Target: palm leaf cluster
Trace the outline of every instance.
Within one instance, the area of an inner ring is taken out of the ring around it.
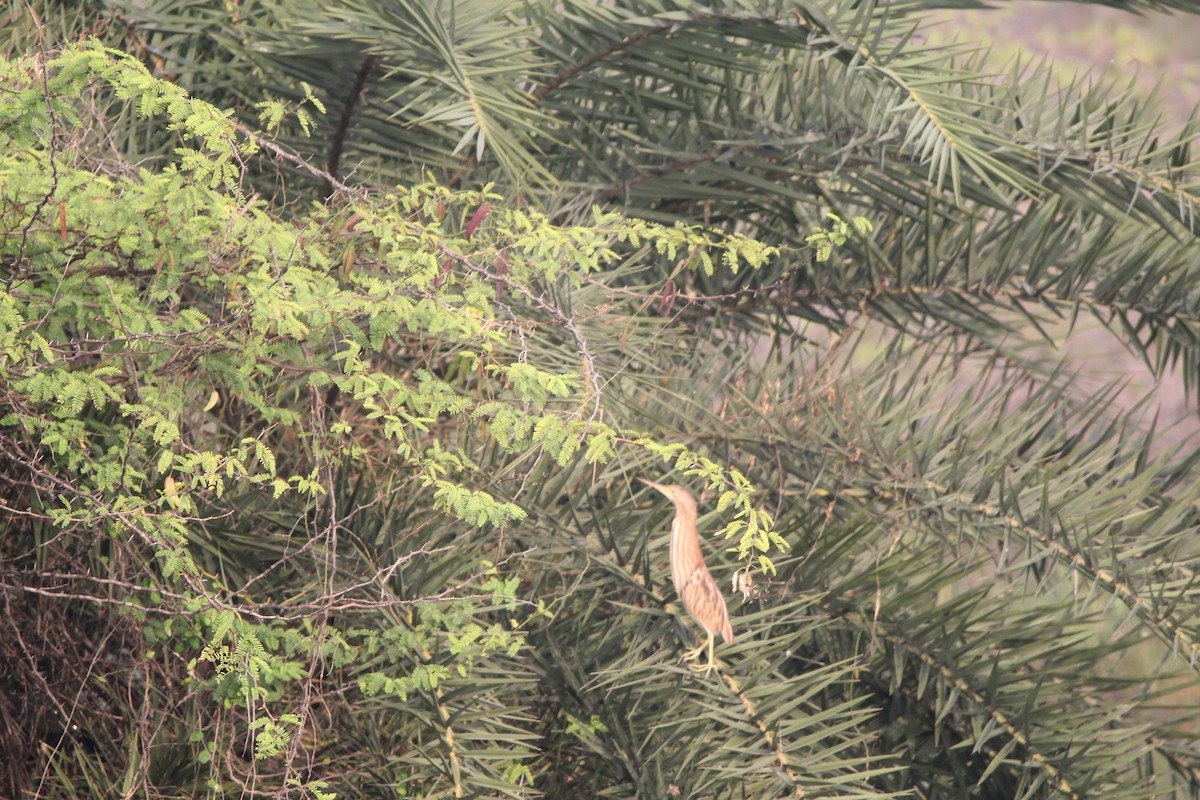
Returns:
[[[506,298],[514,319],[535,321],[522,341],[544,368],[580,372],[585,341],[607,423],[673,437],[750,475],[789,546],[772,573],[744,572],[716,545],[708,560],[730,599],[736,634],[714,679],[696,679],[676,658],[695,636],[670,591],[665,560],[669,510],[631,476],[670,480],[671,465],[626,459],[595,466],[510,451],[450,424],[430,434],[480,464],[478,487],[521,504],[529,518],[504,532],[465,535],[433,513],[417,485],[346,467],[333,505],[281,510],[240,498],[192,544],[199,563],[229,586],[256,585],[246,607],[329,620],[358,634],[359,659],[313,656],[305,680],[309,724],[286,759],[253,764],[251,752],[219,753],[220,774],[327,780],[340,796],[821,797],[1193,797],[1200,795],[1195,686],[1200,649],[1196,455],[1178,428],[1165,427],[1117,381],[1091,385],[1053,349],[1085,319],[1108,329],[1159,377],[1174,370],[1192,392],[1200,388],[1200,253],[1194,231],[1195,119],[1173,127],[1152,100],[1090,76],[1066,80],[1045,63],[999,63],[986,52],[924,43],[920,3],[633,2],[196,2],[116,0],[42,9],[42,37],[107,19],[106,36],[194,93],[253,120],[264,96],[302,102],[306,81],[329,109],[311,138],[283,131],[275,141],[320,170],[251,165],[258,190],[292,206],[340,194],[326,177],[361,188],[415,182],[430,172],[450,186],[488,183],[569,223],[589,219],[593,205],[751,235],[781,248],[781,257],[759,271],[668,260],[637,250],[606,274],[546,281]],[[81,796],[143,771],[155,797],[211,791],[189,730],[234,730],[248,742],[245,719],[196,693],[172,694],[187,674],[163,667],[149,704],[173,715],[146,757],[116,715],[92,713],[102,737],[41,730],[44,741],[74,741],[45,761],[45,796]],[[471,586],[483,558],[517,579],[525,605],[470,612],[522,632],[520,651],[491,651],[460,675],[398,695],[357,690],[364,676],[454,664],[453,641],[369,647],[416,625],[447,589]],[[85,135],[117,145],[108,170],[164,159],[178,142],[129,114]],[[831,215],[868,218],[824,263],[814,260],[807,237]],[[115,659],[153,647],[112,616],[104,645]],[[38,47],[37,29],[14,7],[14,47]],[[362,579],[401,559],[387,579],[368,603]],[[49,590],[34,586],[20,613],[34,619]],[[86,675],[53,687],[64,700],[81,698]],[[344,525],[333,546],[311,532]],[[447,377],[469,393],[470,374]],[[39,547],[53,532],[26,531]]]

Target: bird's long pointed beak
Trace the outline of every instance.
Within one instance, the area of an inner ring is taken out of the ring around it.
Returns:
[[[637,477],[636,480],[659,491],[664,494],[669,496],[665,486],[641,477]]]

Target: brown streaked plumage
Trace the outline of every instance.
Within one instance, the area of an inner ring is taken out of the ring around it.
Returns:
[[[725,600],[704,561],[696,527],[697,513],[696,502],[687,489],[678,485],[663,485],[641,478],[637,480],[657,490],[673,501],[676,511],[670,538],[669,558],[673,582],[676,592],[690,616],[704,629],[707,635],[706,642],[686,655],[687,659],[694,659],[707,647],[708,663],[696,668],[706,672],[716,668],[713,652],[715,634],[720,633],[725,642],[733,642],[733,633]]]

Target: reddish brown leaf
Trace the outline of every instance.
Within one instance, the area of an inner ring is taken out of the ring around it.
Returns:
[[[483,203],[476,211],[469,222],[466,229],[466,238],[470,240],[474,232],[490,212],[491,208],[489,203]]]

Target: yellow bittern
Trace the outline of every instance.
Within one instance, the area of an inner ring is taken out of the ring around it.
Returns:
[[[674,587],[687,612],[707,632],[706,642],[685,654],[685,659],[694,660],[707,648],[708,660],[706,665],[692,667],[699,671],[709,672],[715,668],[713,648],[716,633],[720,633],[727,643],[734,639],[725,599],[704,562],[696,527],[697,505],[689,491],[680,485],[663,485],[641,478],[637,479],[643,483],[657,490],[673,501],[676,513],[672,526],[669,549],[669,559]]]

